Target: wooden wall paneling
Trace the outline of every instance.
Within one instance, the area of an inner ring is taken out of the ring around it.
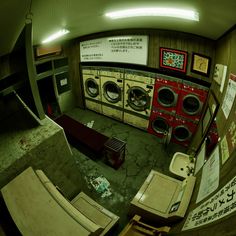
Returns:
[[[152,68],[158,68],[158,60],[157,60],[159,57],[159,50],[157,50],[159,47],[160,42],[159,41],[159,37],[158,37],[159,35],[152,32],[152,33],[149,34],[149,44],[148,57],[148,61],[147,65]]]
[[[82,80],[80,77],[79,63],[80,61],[80,51],[79,44],[81,41],[104,37],[122,35],[149,35],[148,59],[147,66],[151,68],[159,69],[159,48],[161,47],[172,48],[187,51],[189,56],[188,55],[187,76],[191,76],[196,78],[203,79],[206,81],[211,82],[211,77],[207,78],[193,73],[191,73],[191,58],[192,52],[198,52],[210,57],[214,59],[215,42],[213,40],[202,38],[198,36],[181,32],[170,31],[166,30],[150,29],[127,29],[123,30],[117,30],[97,33],[90,35],[88,35],[72,40],[68,49],[68,57],[70,62],[71,68],[72,87],[76,97],[76,102],[77,106],[84,107],[83,102],[82,84]]]
[[[222,236],[220,235],[228,236],[232,236],[236,235],[236,228],[234,227],[236,220],[236,216],[235,211],[229,215],[219,220],[207,225],[194,229],[190,231],[181,231],[185,220],[179,223],[174,227],[169,235],[185,236],[189,235],[193,236],[206,235]],[[217,86],[213,80],[212,90],[216,94],[218,94],[217,99],[218,97],[221,106],[228,81],[229,72],[236,73],[236,67],[235,63],[236,57],[236,46],[233,44],[236,40],[236,29],[235,31],[224,37],[217,42],[216,57],[216,63],[219,63],[228,65],[228,69],[227,78],[223,94],[219,94],[219,86]],[[232,168],[236,165],[236,148],[232,153],[229,158],[223,166],[221,160],[220,160],[220,179],[219,186],[210,197],[218,190],[231,180],[232,178],[236,176],[236,168]],[[236,109],[236,99],[233,105],[232,110],[227,120],[224,117],[222,110],[220,109],[217,115],[217,125],[221,139],[228,130],[232,121],[235,121]],[[194,192],[189,206],[188,212],[194,209],[202,203],[196,204],[196,200],[198,193],[199,187],[201,180],[201,170],[197,175],[197,179]],[[203,202],[209,200],[208,196]],[[221,152],[220,154],[220,159],[221,159]]]
[[[219,89],[220,88],[218,84],[217,83],[213,81],[212,88],[216,96],[219,100],[219,104],[220,102],[221,106],[224,98],[228,83],[229,78],[229,74],[234,71],[233,70],[234,65],[232,65],[232,60],[233,62],[235,58],[236,60],[236,51],[231,50],[233,49],[232,45],[233,45],[236,39],[236,35],[235,37],[232,32],[230,34],[221,39],[217,44],[216,56],[215,61],[216,63],[221,64],[227,65],[227,72],[226,79],[223,92],[221,93]],[[228,126],[228,122],[225,117],[222,109],[220,109],[217,115],[217,121],[216,119],[219,135],[222,138],[224,135],[226,129],[224,129]],[[236,73],[236,69],[235,72],[233,73]]]

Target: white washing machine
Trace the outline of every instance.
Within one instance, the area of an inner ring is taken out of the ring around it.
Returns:
[[[102,113],[101,96],[101,91],[100,78],[98,74],[98,69],[93,67],[82,67],[83,85],[85,101],[86,108],[97,112]]]
[[[124,105],[124,122],[145,130],[147,130],[149,122],[149,119],[151,112],[153,96],[154,91],[155,75],[154,73],[130,70],[126,70],[125,72]]]
[[[101,98],[102,102],[102,113],[105,115],[121,121],[123,120],[123,111],[124,97],[123,93],[124,87],[123,79],[124,71],[123,69],[115,68],[101,68],[100,73],[101,88],[102,94]]]

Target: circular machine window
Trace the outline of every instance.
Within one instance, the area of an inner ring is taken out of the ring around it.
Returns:
[[[116,102],[120,101],[121,97],[121,90],[119,86],[116,83],[109,81],[107,82],[103,85],[104,96],[106,99],[107,100],[112,103],[118,103]]]
[[[160,104],[165,107],[171,107],[176,105],[176,96],[173,90],[169,88],[165,87],[164,88],[160,88],[158,91],[157,95],[157,99]]]
[[[134,86],[129,89],[127,93],[128,93],[128,103],[131,108],[137,111],[145,111],[149,106],[150,102],[150,98],[148,94],[144,89],[140,87]]]
[[[201,103],[198,97],[194,95],[188,95],[184,97],[183,102],[183,110],[186,114],[191,115],[195,115],[200,112],[201,108]]]
[[[189,130],[186,126],[177,126],[176,128],[175,126],[174,132],[174,134],[173,132],[175,138],[179,141],[184,141],[188,140],[191,136],[191,134]]]
[[[167,122],[164,118],[158,117],[156,119],[152,121],[152,127],[155,132],[161,134],[163,134],[169,131],[169,126]]]
[[[86,80],[85,86],[87,93],[92,97],[94,97],[98,96],[99,92],[99,87],[97,83],[94,79],[90,78]]]

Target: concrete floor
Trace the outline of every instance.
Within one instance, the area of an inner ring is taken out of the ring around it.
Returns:
[[[120,168],[116,170],[108,166],[101,161],[94,161],[82,153],[77,148],[72,147],[73,154],[78,171],[81,175],[82,182],[82,190],[100,204],[120,217],[120,221],[118,227],[116,227],[110,235],[117,235],[128,222],[131,216],[128,216],[129,204],[139,189],[151,170],[153,169],[167,175],[171,175],[168,169],[173,154],[177,151],[185,152],[185,148],[175,144],[170,143],[166,149],[159,139],[155,136],[126,124],[120,122],[91,111],[76,108],[66,113],[66,114],[78,121],[85,124],[93,120],[94,124],[92,128],[109,137],[115,137],[126,142],[126,150],[125,161]],[[96,191],[91,185],[90,180],[99,176],[103,176],[110,182],[111,195],[106,197]]]

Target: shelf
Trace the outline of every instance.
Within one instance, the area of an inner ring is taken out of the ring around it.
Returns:
[[[40,80],[53,75],[53,73],[54,75],[53,70],[49,70],[51,71],[46,71],[42,73],[38,74],[37,75],[37,80]]]

